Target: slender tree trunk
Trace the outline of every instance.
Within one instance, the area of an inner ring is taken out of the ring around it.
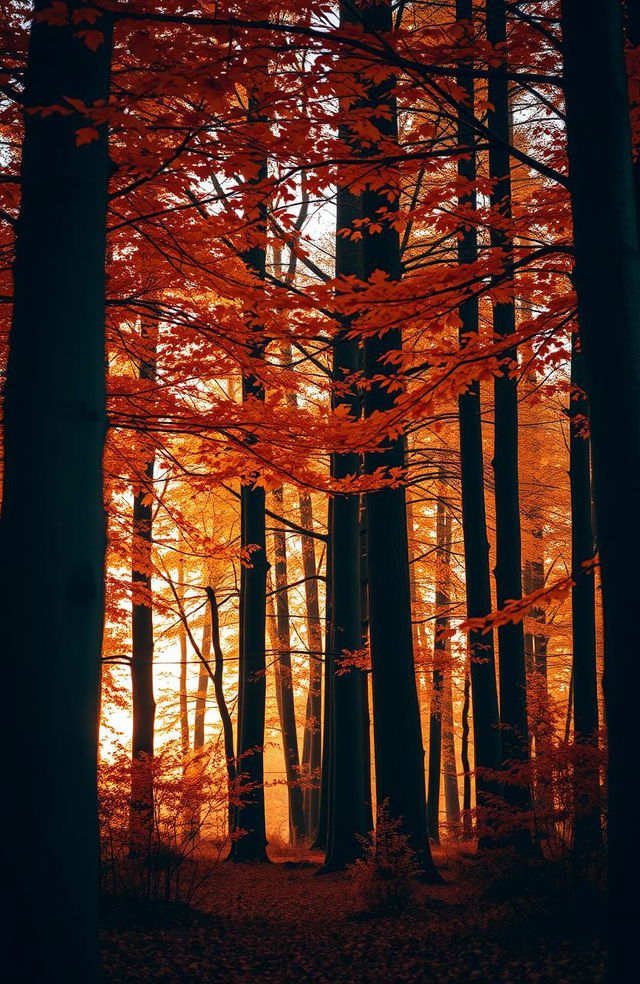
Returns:
[[[482,415],[479,381],[473,381],[459,399],[460,458],[467,614],[469,618],[482,618],[489,614],[492,608],[488,537],[487,532],[482,426]],[[469,632],[470,664],[470,677],[473,705],[473,724],[476,782],[476,804],[481,847],[491,843],[490,828],[487,812],[488,799],[497,793],[495,777],[502,761],[493,631],[482,634],[478,629]],[[462,114],[458,122],[458,144],[468,150],[467,158],[458,162],[458,173],[469,188],[459,199],[460,208],[476,211],[476,158],[473,150],[474,134],[466,116]],[[459,308],[461,346],[479,333],[478,298],[471,295]],[[473,224],[465,221],[458,242],[458,261],[463,267],[478,261],[477,231]],[[464,88],[469,114],[474,112],[474,83],[470,71],[461,73],[460,85]],[[472,22],[472,0],[457,0],[457,19],[466,22]],[[469,815],[465,806],[465,823]]]
[[[472,835],[471,800],[471,780],[469,750],[469,721],[471,678],[470,671],[465,672],[462,719],[461,761],[463,772],[463,827],[462,836],[465,841],[470,840]]]
[[[635,679],[636,657],[629,635],[629,620],[637,606],[637,584],[627,568],[640,556],[640,525],[637,508],[640,492],[640,262],[620,6],[615,0],[586,4],[581,0],[563,0],[561,5],[565,63],[564,72],[570,176],[576,262],[575,280],[589,404],[598,541],[601,562],[605,647],[605,696],[609,753],[608,784],[608,834],[610,906],[610,981],[622,981],[637,964],[637,929],[634,909],[628,902],[628,887],[639,882],[638,852],[629,849],[636,837],[640,803],[639,783],[634,782],[637,740],[637,696],[629,681]],[[598,120],[598,154],[593,153],[593,121]],[[598,72],[592,70],[597,57]]]
[[[275,654],[276,686],[279,693],[278,703],[288,791],[290,840],[295,845],[306,838],[295,711],[292,672],[289,612],[287,586],[288,581],[285,530],[277,523],[274,533],[276,635],[278,646]],[[284,506],[282,488],[274,490],[273,495],[278,514],[282,515]]]
[[[572,536],[572,568],[574,583],[572,590],[572,640],[573,656],[572,673],[574,716],[574,741],[588,753],[581,757],[574,787],[574,849],[580,854],[592,852],[602,846],[599,801],[599,778],[596,757],[598,741],[598,711],[596,649],[595,580],[593,569],[584,569],[583,564],[595,555],[595,547],[593,526],[588,425],[588,404],[586,398],[583,359],[578,336],[574,333],[572,340],[572,363],[571,376],[573,390],[570,403],[570,469]],[[589,748],[595,753],[589,756]]]
[[[329,807],[331,784],[331,749],[333,688],[331,684],[332,666],[329,654],[331,647],[332,601],[332,567],[333,543],[331,533],[332,525],[333,498],[330,498],[328,504],[328,530],[326,570],[325,633],[324,648],[325,652],[323,721],[322,726],[322,758],[318,831],[312,848],[326,851],[327,843]]]
[[[195,705],[193,736],[193,753],[188,761],[187,772],[193,779],[201,780],[205,773],[208,762],[208,757],[204,751],[205,745],[205,730],[206,702],[210,672],[208,664],[210,658],[211,644],[211,627],[209,618],[205,617],[199,653],[197,654],[200,660],[198,682]],[[190,838],[197,838],[201,835],[202,823],[202,811],[196,789],[196,796],[189,807],[188,826],[188,833]]]
[[[302,771],[305,783],[303,797],[306,833],[311,842],[315,839],[318,829],[320,798],[322,687],[321,654],[323,650],[316,561],[313,537],[302,536],[301,541],[307,617],[307,638],[309,649],[309,681],[306,704],[302,762]],[[300,524],[303,528],[312,529],[314,522],[311,496],[305,491],[299,491]]]
[[[230,859],[239,862],[267,862],[264,790],[264,755],[266,672],[265,639],[267,566],[265,523],[265,489],[257,484],[243,484],[241,488],[241,540],[243,549],[251,548],[250,558],[243,564],[241,573],[238,744],[238,770],[249,787],[237,809],[236,832],[245,831],[233,842]],[[266,253],[264,246],[257,245],[245,252],[243,259],[250,273],[259,280],[265,279]],[[264,389],[257,375],[246,373],[242,381],[243,401],[264,401]],[[264,342],[258,339],[252,347],[251,354],[258,364],[263,354]],[[257,207],[259,230],[266,228],[266,205],[260,203]],[[256,183],[264,181],[267,176],[266,160],[260,160]],[[250,100],[249,117],[259,116],[253,96]]]
[[[450,580],[451,517],[439,491],[436,509],[436,575],[435,606],[436,612],[434,650],[433,683],[431,699],[428,784],[428,811],[429,833],[434,843],[439,843],[439,824],[442,748],[443,684],[447,663],[450,658],[450,646],[445,634],[449,625],[448,613],[450,604],[449,590]]]
[[[179,712],[182,756],[185,764],[189,755],[190,743],[190,734],[188,708],[187,677],[187,634],[181,618],[179,629],[180,663],[179,698]],[[184,563],[183,556],[180,551],[178,562],[178,582],[177,589],[180,597],[183,610],[184,610],[184,588],[185,584]],[[183,551],[182,537],[178,550]]]
[[[82,115],[29,113],[29,108],[65,104],[65,96],[90,105],[108,98],[112,23],[105,13],[96,23],[104,38],[96,53],[74,37],[77,26],[33,22],[24,79],[25,131],[22,152],[22,194],[14,271],[14,305],[4,403],[4,494],[1,526],[0,601],[3,610],[4,682],[9,696],[4,713],[6,758],[4,775],[20,814],[4,832],[8,946],[2,963],[10,979],[58,984],[94,984],[98,978],[97,910],[99,855],[96,791],[97,731],[103,603],[105,529],[101,464],[105,430],[104,269],[108,163],[106,127],[97,127],[97,140],[78,147],[75,130],[84,125]],[[34,590],[38,587],[38,617],[48,636],[44,659],[41,633],[28,631],[34,617]],[[49,5],[48,0],[38,0],[36,13]],[[25,700],[29,707],[29,724],[25,727]],[[72,0],[68,8],[74,13],[80,5]]]
[[[203,662],[200,662],[197,693],[195,705],[193,741],[194,752],[198,753],[205,746],[205,737],[206,707],[209,677],[206,666],[210,656],[211,648],[211,626],[209,618],[205,618],[202,635],[201,650]]]
[[[510,368],[518,360],[515,346],[505,351],[504,357],[509,363],[494,380],[494,459],[496,522],[496,554],[495,577],[498,609],[522,595],[522,573],[518,454],[518,394],[516,377],[510,374]],[[510,112],[505,57],[498,68],[489,68],[489,103],[488,124],[493,136],[489,150],[489,170],[492,186],[490,198],[494,219],[490,233],[491,244],[506,269],[508,285],[512,284],[513,240],[507,226],[511,218],[510,133]],[[502,732],[503,757],[506,767],[526,766],[529,759],[526,677],[523,626],[521,622],[502,624],[498,629],[500,684],[500,720]],[[503,795],[514,816],[514,839],[524,847],[530,840],[528,815],[532,805],[528,782],[522,777],[519,782],[504,783]],[[487,39],[494,46],[506,46],[506,0],[486,0]],[[516,331],[515,304],[512,296],[509,301],[493,304],[493,323],[495,335],[504,338],[512,337]]]
[[[132,640],[131,663],[132,699],[132,763],[131,784],[130,845],[132,853],[140,855],[149,849],[152,835],[154,810],[153,769],[155,710],[153,671],[154,642],[152,580],[153,514],[154,449],[145,447],[141,456],[146,459],[141,480],[134,490],[132,541]],[[156,377],[157,324],[150,326],[143,325],[141,330],[139,376],[141,381],[154,382]]]
[[[535,754],[535,762],[533,791],[537,838],[548,838],[553,821],[554,807],[553,792],[554,778],[550,754],[552,746],[553,727],[550,717],[547,656],[548,638],[544,631],[546,616],[544,607],[533,606],[527,615],[534,625],[525,631],[524,638],[531,752]],[[528,594],[543,588],[545,583],[544,568],[542,520],[538,509],[534,507],[532,516],[533,528],[531,532],[535,550],[534,555],[526,560],[524,568],[524,593]],[[536,622],[540,629],[535,630]]]
[[[219,615],[217,601],[214,589],[208,585],[206,592],[209,603],[211,626],[211,640],[215,657],[215,664],[213,673],[209,672],[213,684],[217,707],[222,723],[224,747],[227,773],[229,834],[234,834],[237,813],[232,803],[239,795],[244,797],[244,783],[242,789],[237,789],[238,770],[235,757],[233,727],[231,717],[226,700],[224,690],[224,658],[220,642]]]
[[[442,693],[442,750],[446,819],[449,836],[460,837],[460,805],[455,747],[452,676],[452,665],[450,657],[445,665]]]
[[[424,760],[412,641],[408,545],[405,489],[387,487],[367,494],[368,549],[370,611],[370,642],[372,666],[377,803],[388,801],[389,816],[399,818],[420,861],[426,880],[440,880],[431,856],[427,826]],[[364,279],[368,280],[375,271],[383,271],[393,280],[400,280],[400,245],[397,231],[387,222],[378,234],[365,233],[363,239]],[[397,327],[365,340],[365,373],[369,380],[389,377],[395,370],[387,360],[388,353],[402,349],[401,329]],[[366,102],[373,112],[383,103],[391,108],[390,117],[375,120],[382,139],[394,143],[397,139],[397,115],[392,94],[393,80],[368,85]],[[365,468],[370,472],[380,467],[405,470],[404,438],[385,438],[378,453],[365,455]],[[388,3],[357,4],[365,32],[386,33],[392,31],[392,11]],[[399,204],[378,189],[367,187],[363,193],[363,217],[379,223],[380,211],[394,211]],[[394,406],[395,397],[380,380],[367,387],[365,395],[365,413],[369,417],[375,413],[383,413]]]

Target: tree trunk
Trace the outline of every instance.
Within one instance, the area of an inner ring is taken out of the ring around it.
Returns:
[[[328,504],[328,530],[326,572],[325,631],[324,648],[325,652],[324,671],[324,690],[322,736],[322,757],[320,791],[320,800],[317,835],[312,847],[318,850],[326,850],[327,844],[329,807],[331,783],[331,745],[333,688],[331,684],[331,661],[329,657],[332,619],[332,559],[333,549],[331,532],[332,524],[333,498],[330,498]]]
[[[94,984],[98,978],[97,906],[99,861],[96,773],[105,537],[102,473],[102,454],[105,430],[104,268],[108,162],[106,127],[100,126],[91,144],[77,146],[76,130],[84,125],[82,115],[26,113],[22,158],[22,194],[14,271],[14,305],[4,403],[4,495],[1,526],[4,680],[9,697],[5,709],[5,776],[20,817],[5,831],[8,952],[3,962],[10,979],[58,984]],[[65,104],[65,96],[90,105],[108,98],[112,22],[106,13],[95,23],[104,40],[96,53],[74,36],[77,26],[32,23],[23,99],[27,108]],[[35,590],[40,624],[46,627],[47,645],[43,656],[41,633],[28,631],[34,616]],[[35,4],[37,12],[50,5],[47,0]],[[71,0],[70,12],[82,6]],[[25,727],[25,700],[30,718]]]
[[[470,673],[467,669],[465,675],[462,717],[461,761],[463,772],[463,827],[462,836],[465,841],[470,840],[472,835],[471,798],[471,779],[469,753],[469,717],[471,684]]]
[[[287,563],[285,533],[282,526],[277,523],[274,533],[276,636],[278,645],[274,657],[276,685],[279,696],[278,705],[287,780],[289,811],[289,831],[291,843],[297,844],[306,838],[300,769],[292,674],[289,611],[287,588]],[[282,488],[272,491],[278,514],[282,515],[284,506]]]
[[[330,646],[326,656],[329,662],[329,682],[332,689],[331,788],[329,801],[327,852],[323,870],[340,870],[357,858],[362,852],[360,838],[367,833],[366,804],[370,797],[365,788],[364,698],[363,671],[348,662],[350,654],[362,649],[359,497],[357,493],[333,495],[330,518],[331,560],[331,613]],[[360,396],[349,377],[359,370],[358,340],[347,337],[352,325],[346,321],[333,342],[333,381],[347,390],[332,398],[333,406],[346,405],[350,419],[357,420],[360,415]],[[336,276],[362,276],[362,249],[359,243],[336,234]],[[361,214],[360,198],[340,186],[337,193],[336,232],[351,227]],[[331,454],[332,477],[338,481],[356,475],[360,469],[360,456],[353,452]],[[353,15],[341,6],[341,25],[353,23]],[[353,145],[353,137],[342,127],[340,133],[346,146]],[[342,664],[346,653],[347,665]]]
[[[449,836],[460,837],[460,805],[455,747],[452,676],[451,658],[445,667],[442,691],[442,750],[446,820]]]
[[[547,838],[553,825],[554,805],[553,793],[554,777],[550,755],[552,747],[553,726],[550,715],[547,656],[548,638],[544,631],[546,616],[544,607],[533,606],[528,613],[528,618],[541,627],[537,632],[534,627],[528,628],[524,635],[525,656],[531,750],[535,757],[533,792],[535,808],[536,831],[538,839]],[[535,554],[526,561],[524,567],[524,593],[528,594],[543,588],[545,583],[542,522],[538,507],[532,509],[533,528],[531,534],[535,548]]]
[[[495,478],[496,546],[495,580],[498,610],[522,595],[522,572],[518,456],[518,402],[517,379],[509,373],[517,359],[516,346],[507,349],[502,356],[509,362],[495,378],[494,389],[495,412],[493,465]],[[507,226],[511,218],[510,133],[510,112],[506,74],[507,61],[504,55],[500,67],[489,67],[488,95],[491,107],[488,113],[488,125],[493,136],[489,149],[489,171],[492,184],[490,200],[494,218],[490,232],[491,246],[505,268],[507,286],[512,285],[513,240]],[[499,626],[500,718],[505,768],[518,768],[527,765],[529,758],[526,679],[523,625],[521,621]],[[524,847],[530,840],[529,817],[531,798],[528,782],[521,776],[519,781],[504,783],[503,796],[510,809],[514,825],[513,839]],[[506,0],[487,0],[487,39],[494,47],[500,45],[503,53],[506,42]],[[516,329],[514,296],[509,301],[493,304],[493,323],[495,335],[504,338],[513,336]]]
[[[211,640],[215,657],[215,665],[213,673],[207,672],[212,680],[217,705],[222,724],[227,776],[229,834],[235,833],[235,827],[237,812],[234,808],[233,801],[239,794],[244,796],[244,788],[240,790],[236,789],[238,772],[234,750],[233,726],[224,691],[224,659],[220,639],[218,606],[214,589],[208,585],[206,592],[209,603],[211,626]]]
[[[433,680],[430,715],[429,763],[428,776],[428,796],[427,800],[429,829],[430,837],[435,843],[439,843],[439,824],[442,748],[443,684],[447,663],[450,658],[450,644],[445,635],[449,625],[448,613],[450,604],[449,590],[450,582],[451,516],[445,505],[439,489],[436,510],[436,550],[435,554],[436,570],[435,603],[436,616],[435,627]]]
[[[572,673],[574,716],[574,742],[586,752],[576,764],[578,773],[574,787],[574,849],[580,854],[590,853],[602,846],[599,800],[599,777],[596,759],[598,740],[598,708],[596,652],[595,581],[594,569],[582,567],[596,554],[592,519],[592,505],[588,427],[588,404],[586,398],[583,359],[578,336],[574,333],[572,340],[572,391],[570,405],[570,469],[572,536],[572,570],[574,581],[572,592],[572,640],[573,656]]]
[[[370,696],[369,691],[370,673],[364,672],[362,676],[363,743],[365,796],[365,828],[368,833],[374,829],[372,794],[372,765]],[[361,494],[359,508],[360,549],[360,590],[361,636],[363,650],[369,650],[369,600],[368,577],[366,497]],[[360,369],[362,370],[364,354],[361,346],[359,352]],[[362,413],[362,393],[360,393],[360,407]]]
[[[211,629],[210,620],[205,617],[202,635],[201,650],[203,662],[200,663],[194,719],[194,738],[193,742],[194,752],[198,752],[205,746],[205,734],[206,706],[209,678],[205,663],[209,660],[211,648]]]
[[[427,828],[424,759],[413,655],[405,488],[385,488],[367,494],[368,550],[371,646],[377,801],[379,805],[387,799],[390,817],[399,819],[419,859],[426,880],[440,880],[431,856]],[[400,245],[397,231],[387,222],[378,234],[363,233],[364,280],[376,271],[384,271],[393,282],[400,279]],[[400,327],[393,327],[380,336],[365,339],[365,374],[369,380],[389,378],[395,371],[386,356],[403,348]],[[393,79],[376,84],[368,83],[366,101],[373,114],[382,103],[391,106],[390,118],[376,118],[376,124],[383,139],[395,142],[397,138],[397,115],[392,95]],[[380,467],[405,470],[404,438],[384,439],[379,452],[365,455],[365,467],[369,473]],[[388,3],[357,4],[365,31],[372,33],[392,31],[392,11]],[[366,416],[387,411],[394,406],[395,397],[380,380],[367,387],[365,395]],[[379,223],[380,210],[393,211],[399,206],[397,201],[390,202],[385,192],[369,187],[363,193],[363,217]]]
[[[181,749],[184,763],[186,763],[189,754],[190,744],[190,734],[188,708],[187,677],[187,637],[184,624],[181,618],[179,629],[180,661],[179,706],[179,712],[181,743]],[[183,610],[184,610],[184,562],[182,552],[179,552],[178,566],[178,580],[177,589],[180,597]],[[179,544],[179,551],[183,549],[182,537]]]
[[[635,776],[637,699],[631,680],[635,679],[636,659],[628,630],[637,606],[637,583],[627,569],[640,555],[640,524],[636,513],[640,490],[640,264],[620,4],[613,0],[585,5],[583,0],[562,0],[568,148],[576,262],[575,280],[589,404],[598,541],[601,563],[605,645],[605,697],[609,747],[608,792],[608,830],[610,909],[610,981],[624,980],[637,961],[635,912],[628,902],[628,887],[638,882],[638,854],[632,849],[640,813],[640,791]],[[593,154],[594,119],[598,126],[598,154]]]
[[[311,843],[315,840],[318,830],[320,795],[322,689],[322,668],[321,655],[323,650],[316,562],[314,541],[312,537],[302,535],[301,540],[307,621],[307,638],[309,650],[309,680],[306,704],[302,762],[302,772],[304,779],[303,800],[306,832]],[[313,530],[313,510],[311,496],[305,491],[299,491],[300,524],[304,528]]]
[[[236,811],[236,833],[243,832],[232,844],[230,859],[239,862],[267,862],[264,790],[264,755],[266,672],[265,640],[267,568],[265,522],[265,489],[257,484],[241,484],[241,543],[244,551],[251,547],[250,557],[242,564],[240,592],[240,638],[238,720],[238,773],[242,775],[246,793]],[[257,245],[246,251],[242,256],[248,271],[259,280],[265,279],[266,253],[264,246]],[[264,401],[264,389],[257,375],[246,373],[242,381],[243,401]],[[264,341],[257,340],[251,349],[251,357],[259,362],[263,355]],[[258,217],[257,226],[264,232],[266,225],[266,205],[257,206]],[[267,179],[267,162],[260,159],[256,184]],[[255,101],[252,96],[249,101],[249,117],[259,117]],[[253,320],[249,311],[249,323]]]
[[[467,616],[471,618],[486,617],[492,609],[488,538],[486,516],[481,404],[479,382],[475,380],[459,398],[460,460]],[[476,805],[481,846],[487,846],[491,840],[487,809],[489,798],[497,793],[495,777],[502,760],[493,633],[474,630],[469,633],[470,665],[470,683],[472,693],[476,796]],[[461,208],[476,210],[476,163],[473,128],[462,114],[458,121],[458,145],[468,150],[468,159],[458,161],[459,177],[469,184],[470,191],[459,198]],[[460,343],[463,348],[468,338],[479,334],[478,297],[471,296],[458,308],[461,320]],[[478,261],[477,231],[473,225],[465,223],[458,241],[458,261],[463,267]],[[470,115],[474,110],[474,84],[471,72],[461,72],[460,84],[464,89]],[[457,19],[472,22],[472,0],[457,0]],[[465,806],[465,823],[470,816]]]
[[[149,849],[153,831],[154,806],[153,769],[155,710],[153,671],[154,644],[152,577],[153,513],[154,447],[146,447],[141,450],[141,456],[145,462],[142,477],[134,491],[132,538],[132,640],[131,663],[132,699],[132,753],[130,831],[130,846],[133,854],[141,855]],[[156,377],[157,324],[141,327],[139,377],[141,381],[154,382]]]

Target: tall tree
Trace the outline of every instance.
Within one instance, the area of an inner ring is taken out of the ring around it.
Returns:
[[[361,853],[360,837],[366,835],[366,806],[370,793],[365,789],[364,694],[362,670],[349,662],[349,655],[362,648],[360,556],[360,522],[358,493],[338,493],[333,496],[330,516],[331,562],[331,623],[327,655],[329,684],[332,688],[330,753],[331,757],[326,870],[341,870]],[[333,343],[333,381],[340,395],[333,395],[333,404],[345,408],[350,419],[357,420],[360,415],[360,397],[352,378],[359,368],[359,346],[349,319],[344,320]],[[336,276],[362,278],[362,245],[340,234],[341,230],[354,228],[354,224],[361,216],[361,199],[346,187],[339,186],[337,192],[336,221]],[[358,474],[360,467],[360,457],[357,452],[347,451],[331,455],[332,477],[338,482]],[[341,27],[354,23],[354,13],[349,4],[340,4]],[[339,131],[346,148],[354,147],[354,137],[343,125]]]
[[[597,750],[598,714],[596,644],[595,577],[594,569],[583,567],[594,556],[595,547],[592,517],[592,498],[588,428],[588,402],[586,397],[583,358],[578,335],[574,332],[572,340],[570,428],[571,548],[574,583],[572,590],[572,648],[573,652],[572,681],[574,720],[574,741],[588,751],[578,772],[575,792],[574,847],[578,853],[591,852],[602,846],[599,804],[599,774],[595,755],[589,756],[588,749]]]
[[[518,454],[518,398],[517,379],[512,371],[517,359],[516,346],[509,346],[502,357],[507,361],[494,382],[494,448],[493,465],[495,480],[496,538],[495,582],[498,609],[522,596],[522,564]],[[487,0],[486,11],[487,39],[500,57],[499,66],[489,68],[488,94],[489,98],[488,126],[491,132],[489,148],[490,202],[493,212],[490,233],[491,246],[498,254],[506,276],[507,287],[513,292],[513,238],[510,226],[512,216],[510,154],[510,125],[511,119],[507,73],[507,28],[505,0]],[[525,764],[529,758],[526,677],[523,623],[518,621],[500,625],[498,631],[500,687],[500,719],[502,734],[503,757],[508,766]],[[529,829],[525,822],[531,803],[530,789],[526,781],[505,783],[503,795],[508,804],[522,814],[516,838],[524,844],[529,838]],[[514,336],[516,329],[515,297],[493,304],[493,330],[499,338],[508,339]]]
[[[287,554],[285,532],[281,523],[277,523],[274,529],[275,606],[277,651],[273,655],[280,722],[286,774],[289,809],[289,829],[291,842],[298,845],[306,835],[294,699],[291,657],[291,638],[288,593]],[[272,492],[276,510],[281,515],[284,507],[283,489],[279,487]]]
[[[196,754],[205,746],[205,728],[209,675],[207,668],[211,650],[211,624],[209,618],[205,616],[200,647],[202,658],[200,662],[195,707],[193,737],[193,749]]]
[[[424,759],[413,653],[405,487],[385,487],[366,495],[374,733],[377,801],[387,801],[391,817],[400,819],[422,866],[425,878],[439,880],[430,852],[427,827]],[[387,356],[402,349],[402,329],[395,323],[382,332],[365,339],[365,374],[368,380],[364,399],[366,417],[393,409],[395,396],[384,383],[395,371]],[[387,220],[380,231],[363,235],[363,278],[367,280],[378,270],[395,282],[401,277],[400,244],[397,230]],[[398,145],[397,111],[393,90],[395,81],[390,79],[366,85],[366,103],[373,117],[383,103],[390,111],[376,118],[376,126],[385,145]],[[366,33],[378,35],[391,34],[393,23],[391,5],[383,0],[354,4]],[[405,470],[404,437],[384,437],[379,451],[365,455],[365,467],[370,473],[378,468]],[[399,200],[389,201],[390,190],[369,184],[362,193],[362,216],[379,226],[381,215],[396,211]]]
[[[439,844],[439,825],[443,727],[443,696],[444,680],[450,655],[450,644],[446,634],[449,624],[450,590],[451,514],[442,497],[442,482],[440,482],[436,508],[436,542],[435,629],[433,679],[430,716],[428,787],[427,805],[430,838]]]
[[[44,114],[42,108],[77,101],[86,107],[108,99],[112,29],[109,14],[102,13],[94,27],[102,33],[97,52],[86,46],[70,19],[57,25],[40,16],[49,0],[37,0],[24,79],[25,126],[21,171],[22,192],[14,271],[14,305],[4,403],[4,496],[2,505],[0,574],[6,685],[11,696],[4,715],[7,748],[20,736],[20,748],[6,760],[7,778],[21,816],[6,832],[8,913],[8,973],[13,979],[49,981],[53,984],[91,984],[98,979],[97,901],[98,885],[98,840],[96,772],[105,539],[102,456],[106,423],[105,396],[104,302],[105,226],[109,165],[105,124],[94,126],[95,139],[85,145],[76,132],[87,123],[81,112]],[[33,585],[38,582],[38,615],[48,634],[44,657],[40,632],[24,631],[33,619]],[[31,724],[24,728],[24,705],[17,695],[29,693]],[[83,5],[72,0],[66,8],[72,15]]]
[[[264,792],[264,753],[266,674],[265,638],[267,565],[265,522],[265,489],[256,483],[244,482],[241,487],[241,543],[244,551],[250,550],[250,556],[245,554],[241,571],[240,600],[240,646],[237,749],[239,774],[244,775],[247,791],[237,809],[236,830],[245,832],[233,842],[230,858],[238,862],[267,862]],[[244,252],[243,259],[251,277],[264,282],[266,269],[266,247],[259,242]],[[243,402],[264,402],[264,388],[258,376],[252,372],[245,372],[242,381]],[[248,217],[262,234],[266,232],[266,204],[260,200],[251,204]],[[264,344],[260,329],[255,327],[255,312],[248,312],[248,321],[257,337],[251,344],[251,356],[258,365],[263,356]],[[267,178],[267,163],[259,148],[255,178],[251,183],[260,187]],[[249,99],[248,121],[260,120],[261,116],[256,100],[254,96]]]
[[[637,853],[628,849],[635,836],[640,809],[640,790],[633,780],[636,748],[636,703],[634,689],[628,685],[635,671],[635,652],[629,644],[629,619],[637,604],[636,579],[629,576],[629,557],[634,564],[640,555],[640,524],[636,515],[640,491],[640,262],[620,3],[615,0],[585,4],[579,0],[561,0],[568,150],[576,264],[575,280],[589,404],[595,498],[603,599],[605,648],[604,684],[608,733],[608,816],[610,981],[624,980],[637,961],[634,909],[628,903],[628,886],[635,883],[640,871]],[[593,120],[599,121],[598,155],[593,155]]]
[[[132,707],[132,768],[130,834],[132,851],[139,854],[149,847],[153,821],[153,766],[155,719],[156,709],[153,674],[154,640],[152,579],[153,520],[153,489],[155,458],[153,446],[146,446],[141,451],[142,473],[134,489],[132,540],[132,638],[131,661]],[[154,384],[156,376],[158,325],[154,322],[141,328],[138,372],[141,383]],[[184,648],[186,654],[186,638]]]
[[[469,618],[483,618],[491,612],[492,604],[486,512],[481,400],[479,382],[475,379],[458,399],[462,509],[467,614]],[[472,693],[476,799],[481,845],[490,842],[486,810],[488,798],[496,793],[496,787],[489,774],[497,772],[502,761],[493,631],[483,633],[477,629],[469,632],[470,667],[470,684]],[[468,210],[475,212],[477,179],[473,121],[475,95],[472,65],[466,62],[460,73],[460,83],[465,93],[464,110],[460,112],[457,127],[458,147],[465,152],[458,162],[458,174],[464,185],[459,200],[463,221],[458,243],[458,262],[465,268],[478,262],[477,230],[474,221],[464,221],[464,213]],[[478,298],[472,294],[459,307],[461,348],[479,334]],[[464,38],[473,38],[473,0],[456,0],[456,18],[464,27]]]
[[[304,779],[303,800],[306,832],[309,839],[313,842],[317,834],[319,821],[320,797],[322,691],[322,656],[323,648],[316,560],[314,540],[311,536],[301,535],[301,543],[306,607],[307,639],[309,650],[309,679],[306,703],[302,758],[302,772]],[[301,490],[298,497],[301,527],[313,530],[314,522],[312,500],[308,492]]]

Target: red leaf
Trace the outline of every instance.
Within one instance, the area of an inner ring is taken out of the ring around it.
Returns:
[[[74,36],[84,41],[87,46],[93,51],[97,50],[104,40],[104,34],[100,31],[88,29],[75,32]]]
[[[76,146],[79,146],[93,142],[95,140],[99,139],[99,131],[94,127],[82,127],[76,131]]]

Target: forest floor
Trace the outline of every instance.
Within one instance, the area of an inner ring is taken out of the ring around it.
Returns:
[[[322,857],[308,854],[304,860],[282,850],[272,865],[247,866],[202,859],[204,875],[197,908],[174,903],[161,905],[107,898],[104,911],[103,950],[105,984],[296,984],[381,984],[495,982],[518,984],[599,984],[605,976],[604,908],[602,894],[591,879],[577,878],[560,865],[524,864],[515,878],[501,862],[484,863],[459,847],[433,851],[446,884],[438,886],[419,885],[411,904],[399,913],[371,912],[349,874],[316,875]]]

